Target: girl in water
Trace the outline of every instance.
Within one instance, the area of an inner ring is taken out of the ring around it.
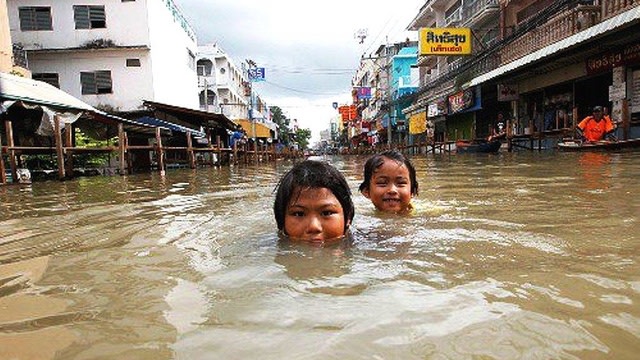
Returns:
[[[364,168],[364,179],[359,187],[359,191],[373,203],[377,210],[389,213],[395,213],[402,214],[409,213],[413,208],[411,201],[413,197],[418,195],[418,184],[415,170],[412,164],[403,154],[396,150],[388,150],[373,156],[366,161]]]
[[[347,232],[354,216],[354,208],[349,187],[343,175],[331,165],[325,162],[310,160],[306,160],[297,164],[282,177],[277,186],[274,204],[274,213],[279,231],[290,239],[322,244],[341,240]]]

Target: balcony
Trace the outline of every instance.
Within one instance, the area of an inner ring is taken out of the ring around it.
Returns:
[[[532,29],[517,38],[512,38],[509,44],[502,49],[501,54],[501,64],[505,64],[522,57],[556,42],[564,39],[600,22],[600,6],[586,5],[579,5],[573,8],[559,12],[543,25]]]
[[[465,3],[462,13],[462,17],[466,26],[481,24],[490,19],[494,18],[499,13],[500,9],[499,0],[478,0],[468,4]]]
[[[460,23],[462,19],[462,7],[460,7],[444,19],[444,27],[454,27]]]

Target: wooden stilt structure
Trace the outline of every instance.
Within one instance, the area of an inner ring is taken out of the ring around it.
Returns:
[[[65,176],[64,155],[63,143],[62,142],[61,125],[62,119],[58,115],[54,115],[54,135],[56,150],[56,154],[58,170],[58,176],[59,180],[64,180]]]
[[[7,182],[6,173],[3,156],[2,149],[2,134],[0,134],[0,183],[2,184],[6,184]]]
[[[162,145],[161,133],[161,129],[160,128],[156,128],[156,150],[158,166],[159,171],[161,176],[165,176],[165,166],[164,162],[165,156],[165,152]]]

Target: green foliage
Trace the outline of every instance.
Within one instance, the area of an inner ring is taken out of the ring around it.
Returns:
[[[289,134],[291,131],[289,127],[290,121],[283,112],[282,109],[277,106],[271,106],[270,108],[272,116],[272,121],[278,125],[279,129],[278,134],[278,138],[279,142],[288,145],[289,143]]]
[[[296,131],[296,137],[298,145],[301,150],[305,150],[308,149],[309,143],[309,141],[311,137],[311,129],[301,128]]]
[[[97,167],[104,166],[108,162],[110,155],[107,153],[98,153],[94,154],[77,154],[74,158],[74,163],[80,167]],[[104,140],[96,140],[90,137],[77,128],[75,134],[75,141],[76,147],[84,147],[88,148],[101,147],[106,147],[116,143],[117,138],[115,138]]]

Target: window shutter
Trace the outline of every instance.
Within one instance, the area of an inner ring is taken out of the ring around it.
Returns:
[[[37,30],[52,30],[52,21],[51,17],[50,8],[41,7],[35,9],[36,24]]]
[[[74,6],[74,18],[76,29],[90,29],[91,25],[89,19],[89,6]]]
[[[105,10],[104,6],[89,6],[89,17],[91,24],[91,28],[106,28],[106,17]]]
[[[96,79],[97,93],[101,94],[108,93],[112,93],[112,85],[111,72],[107,70],[103,71],[96,71]]]
[[[97,94],[97,92],[95,74],[91,72],[81,72],[81,80],[82,94]]]

